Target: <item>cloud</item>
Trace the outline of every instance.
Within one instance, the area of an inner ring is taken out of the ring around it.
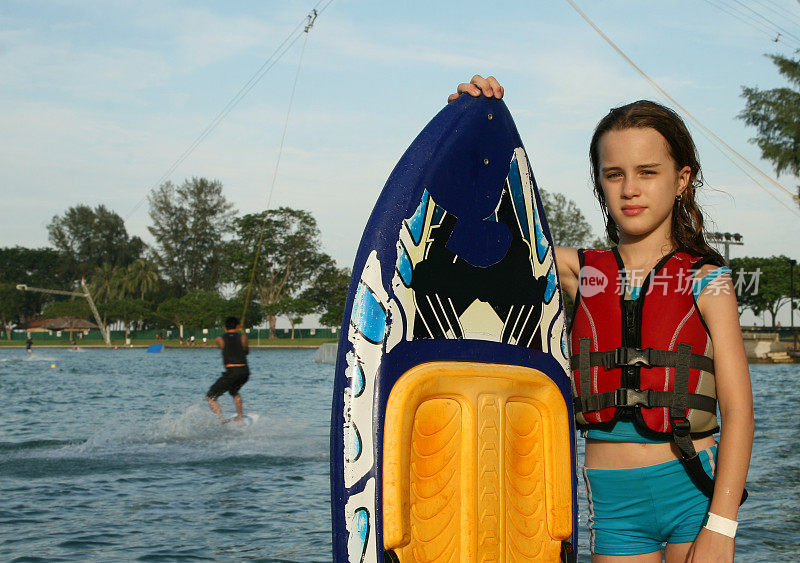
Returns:
[[[251,14],[229,14],[171,4],[146,2],[133,5],[110,4],[103,6],[109,13],[86,10],[69,16],[74,20],[51,23],[18,17],[8,20],[0,35],[3,51],[0,67],[5,88],[26,92],[38,98],[69,98],[85,102],[112,102],[128,106],[147,105],[152,100],[142,97],[155,89],[179,85],[197,73],[241,55],[260,54],[251,62],[263,61],[284,38],[291,25],[287,18],[274,15],[258,17]]]

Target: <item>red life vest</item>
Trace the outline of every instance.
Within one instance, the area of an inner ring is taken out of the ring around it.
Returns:
[[[578,250],[581,270],[573,317],[571,337],[572,353],[571,361],[575,416],[578,428],[612,426],[620,417],[632,418],[639,431],[655,438],[671,438],[681,452],[681,460],[692,479],[704,494],[713,497],[714,481],[705,472],[691,440],[709,435],[719,430],[716,417],[716,388],[714,376],[713,350],[709,333],[696,304],[693,291],[694,274],[705,264],[725,265],[717,256],[695,257],[683,252],[675,252],[664,257],[646,277],[637,300],[626,300],[626,276],[624,264],[616,248],[609,250]],[[740,503],[748,497],[745,489]]]
[[[712,257],[698,258],[683,252],[672,253],[661,260],[645,279],[638,300],[624,300],[626,282],[624,265],[616,249],[579,251],[581,275],[572,328],[572,359],[576,420],[579,428],[605,424],[609,428],[620,416],[632,417],[639,431],[654,438],[674,438],[675,429],[696,439],[718,431],[711,339],[697,308],[692,289],[695,272],[704,264],[714,261]]]

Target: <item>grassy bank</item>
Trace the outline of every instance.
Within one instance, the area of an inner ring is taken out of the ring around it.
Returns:
[[[335,343],[337,339],[323,338],[298,338],[294,339],[282,338],[267,339],[263,338],[259,341],[255,339],[250,339],[250,348],[315,348],[325,343]],[[123,339],[112,339],[111,343],[112,347],[125,348],[132,347],[137,348],[146,347],[152,344],[164,344],[166,348],[190,350],[199,349],[216,349],[213,339],[204,345],[201,340],[196,341],[194,345],[189,345],[182,343],[177,339],[150,339],[132,340],[130,346],[126,345]],[[68,341],[44,341],[40,343],[34,341],[33,348],[69,348],[73,345]],[[15,348],[25,348],[25,341],[15,340],[0,340],[0,347]],[[102,348],[106,346],[103,341],[91,340],[86,342],[79,341],[77,345],[81,348]]]

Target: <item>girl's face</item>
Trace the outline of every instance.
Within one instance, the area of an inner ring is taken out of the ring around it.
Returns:
[[[606,132],[600,139],[598,152],[600,179],[609,214],[618,227],[621,243],[642,238],[653,233],[671,240],[671,223],[673,206],[676,198],[687,188],[692,170],[688,165],[679,170],[671,155],[665,138],[653,128],[630,128]]]

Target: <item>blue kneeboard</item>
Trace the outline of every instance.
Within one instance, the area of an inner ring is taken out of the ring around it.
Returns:
[[[461,96],[433,118],[403,155],[388,180],[367,223],[354,264],[338,350],[331,420],[331,479],[334,559],[338,562],[523,560],[538,561],[574,561],[577,544],[575,439],[565,322],[552,241],[530,164],[511,116],[502,100]]]

